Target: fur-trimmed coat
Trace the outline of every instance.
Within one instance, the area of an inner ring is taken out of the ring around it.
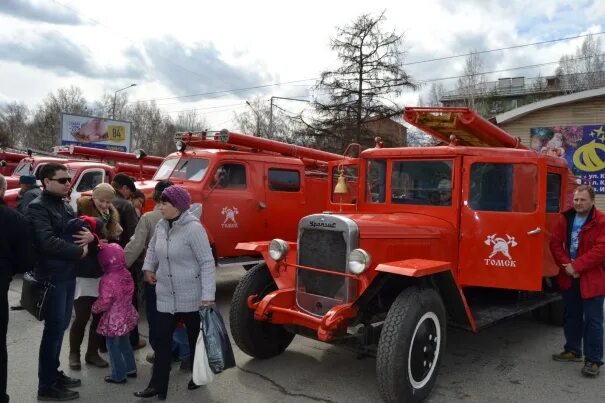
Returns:
[[[110,217],[109,222],[106,222],[102,233],[102,239],[115,240],[119,239],[119,235],[115,235],[120,232],[120,218],[117,209],[111,204],[109,205]],[[95,206],[91,196],[82,196],[77,201],[77,212],[78,216],[83,215],[104,219],[101,214]]]

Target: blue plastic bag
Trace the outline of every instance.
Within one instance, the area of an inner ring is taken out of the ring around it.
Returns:
[[[230,340],[223,320],[218,310],[211,307],[200,307],[201,328],[204,336],[204,341],[208,358],[209,365],[213,373],[217,374],[229,368],[235,367],[235,360]]]

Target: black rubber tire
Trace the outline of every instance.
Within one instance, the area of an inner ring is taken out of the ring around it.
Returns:
[[[246,264],[248,265],[243,265],[244,270],[247,271],[248,271],[255,267],[258,264]]]
[[[563,300],[559,300],[547,304],[533,310],[532,314],[535,319],[548,324],[555,326],[563,326],[564,320],[564,304]]]
[[[276,325],[263,321],[254,320],[254,311],[247,306],[247,298],[251,295],[257,295],[259,299],[278,288],[271,276],[265,263],[261,263],[248,270],[238,284],[233,294],[230,310],[230,327],[233,338],[237,346],[245,353],[255,358],[266,359],[279,355],[287,348],[296,334],[289,332],[281,325]]]
[[[388,311],[381,334],[378,346],[376,366],[376,374],[378,387],[381,397],[387,402],[421,402],[429,395],[436,380],[438,370],[446,343],[446,313],[441,297],[435,290],[428,288],[410,287],[401,292]]]

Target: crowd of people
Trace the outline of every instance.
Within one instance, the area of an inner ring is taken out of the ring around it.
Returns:
[[[155,209],[143,214],[145,197],[130,177],[124,174],[117,174],[110,183],[97,184],[91,195],[83,195],[77,201],[77,212],[67,202],[71,179],[65,165],[50,162],[41,168],[37,178],[26,174],[20,178],[20,190],[16,209],[11,209],[2,201],[7,183],[0,174],[0,225],[4,228],[14,228],[10,235],[4,231],[0,240],[0,374],[0,403],[10,401],[6,391],[7,369],[6,337],[8,322],[8,288],[13,274],[33,270],[36,278],[50,283],[38,361],[38,401],[65,401],[79,398],[79,393],[72,389],[82,385],[81,380],[66,375],[60,368],[60,354],[65,331],[69,328],[69,368],[77,372],[82,366],[81,349],[88,325],[88,341],[83,359],[87,365],[111,368],[104,380],[111,384],[121,384],[138,375],[133,351],[146,345],[138,330],[139,287],[143,286],[149,329],[149,341],[153,351],[147,358],[153,365],[152,376],[146,389],[135,393],[136,397],[166,399],[167,395],[171,362],[176,348],[180,350],[181,368],[190,370],[200,326],[199,308],[203,306],[213,306],[215,296],[215,264],[207,235],[197,215],[190,211],[191,199],[187,190],[168,181],[158,181],[153,194]],[[191,380],[186,387],[191,390],[198,388]],[[100,352],[108,352],[109,362],[101,356]]]

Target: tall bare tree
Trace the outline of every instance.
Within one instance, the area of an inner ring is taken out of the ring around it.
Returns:
[[[575,54],[569,54],[561,56],[556,72],[560,84],[566,93],[570,93],[600,87],[605,85],[605,59],[603,56],[601,42],[600,38],[591,34],[586,36],[582,44],[576,48]]]
[[[331,42],[331,49],[337,53],[337,57],[341,64],[338,68],[322,72],[320,80],[316,87],[317,94],[315,102],[315,107],[320,116],[315,125],[325,134],[341,138],[343,146],[351,140],[361,143],[369,143],[373,146],[373,140],[364,138],[364,122],[370,118],[388,118],[400,114],[403,108],[393,100],[405,88],[416,88],[410,77],[402,68],[404,55],[403,44],[403,35],[395,32],[384,32],[382,25],[386,19],[384,12],[377,16],[365,14],[355,19],[352,24],[337,29],[337,35]]]
[[[466,57],[463,74],[458,80],[457,88],[460,94],[464,96],[465,105],[472,109],[479,109],[478,103],[487,95],[485,75],[483,73],[483,62],[480,55],[474,51]]]
[[[47,151],[59,144],[60,126],[60,116],[61,112],[73,114],[87,114],[88,110],[86,101],[80,88],[72,85],[71,87],[58,89],[56,93],[49,93],[43,102],[36,108],[30,129],[24,139],[25,145],[34,148]]]
[[[25,137],[28,131],[29,108],[23,103],[13,102],[0,107],[0,146],[5,147],[19,147],[25,145]]]

